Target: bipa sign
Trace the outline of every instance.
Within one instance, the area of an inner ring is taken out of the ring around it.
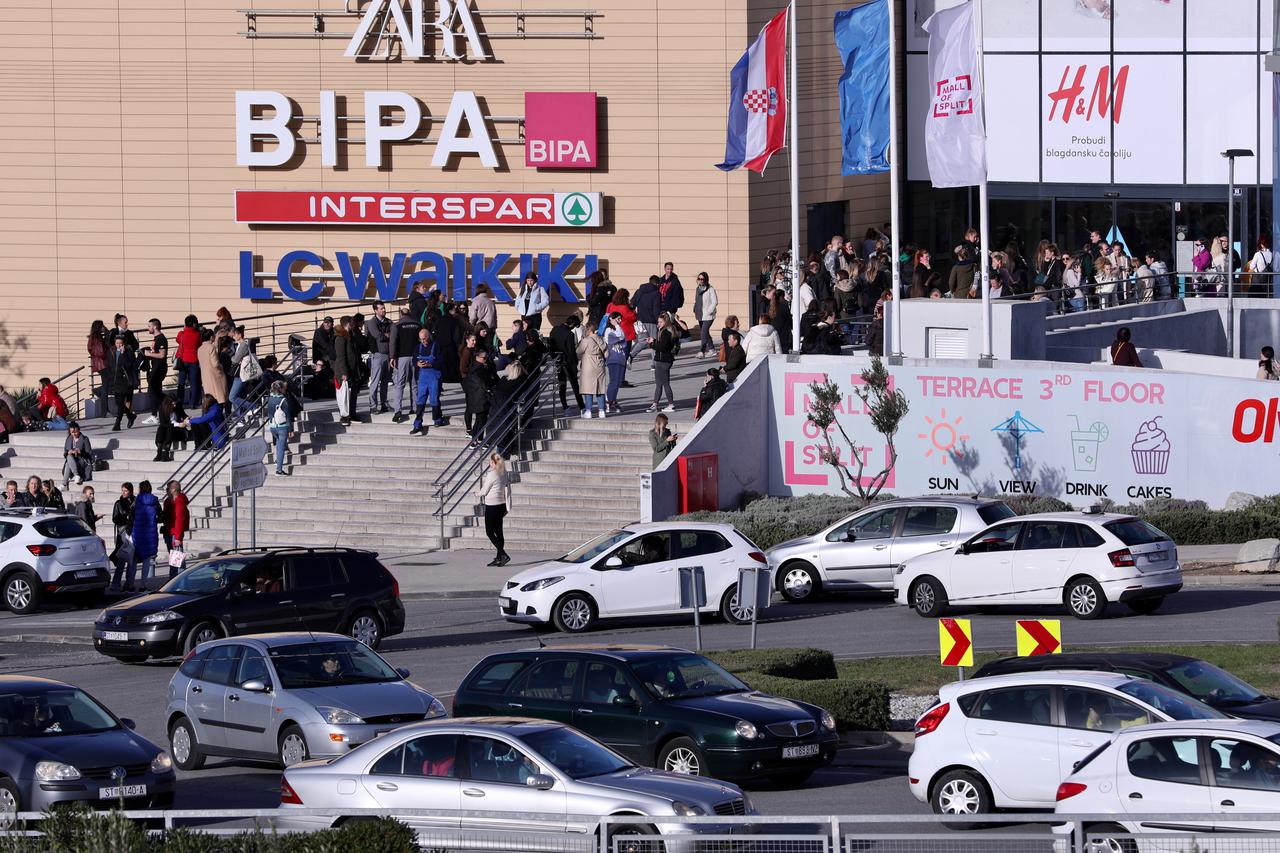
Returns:
[[[372,0],[364,11],[360,23],[345,52],[346,57],[391,59],[393,41],[399,41],[403,58],[415,60],[426,58],[427,34],[432,31],[438,38],[442,55],[451,60],[467,59],[467,52],[459,48],[463,40],[472,59],[486,58],[478,27],[467,1],[437,0],[433,17],[427,18],[424,0],[407,0],[408,16],[404,0]]]
[[[525,92],[525,166],[533,168],[589,169],[597,166],[597,141],[596,96],[595,92]]]

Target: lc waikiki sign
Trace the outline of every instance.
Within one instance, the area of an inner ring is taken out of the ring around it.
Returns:
[[[1274,491],[1274,464],[1259,464],[1261,452],[1274,462],[1274,448],[1266,446],[1277,420],[1273,401],[1257,400],[1257,381],[1187,374],[1048,364],[985,369],[948,362],[910,359],[890,369],[893,385],[905,393],[911,408],[895,439],[898,459],[886,490],[901,495],[959,492],[1050,495],[1084,507],[1107,497],[1121,504],[1162,497],[1199,499],[1221,507],[1233,490],[1265,495]],[[837,493],[838,479],[822,459],[823,437],[805,417],[811,405],[810,383],[830,376],[844,391],[844,410],[837,415],[874,473],[887,461],[888,450],[853,391],[865,359],[808,357],[798,364],[770,359],[770,494]],[[1210,471],[1231,471],[1232,477],[1211,476]],[[837,435],[835,446],[848,455]]]

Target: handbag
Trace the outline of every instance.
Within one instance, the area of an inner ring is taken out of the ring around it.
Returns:
[[[168,565],[171,569],[180,570],[185,568],[186,559],[184,550],[180,548],[174,548],[169,550],[167,558]]]
[[[109,461],[103,458],[94,458],[92,467],[94,471],[104,471],[109,470]]]
[[[727,360],[727,343],[722,342],[719,348],[718,355],[718,362],[724,364]]]

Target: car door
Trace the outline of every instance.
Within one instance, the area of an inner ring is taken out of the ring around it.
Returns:
[[[575,656],[558,655],[536,663],[514,680],[506,693],[506,708],[508,713],[572,724],[577,684],[582,662]]]
[[[513,742],[495,737],[469,735],[464,738],[465,761],[462,766],[462,808],[493,813],[482,817],[462,817],[461,825],[464,829],[562,831],[566,829],[566,792],[559,782],[550,790],[539,790],[528,786],[527,781],[532,775],[545,774],[549,771]]]
[[[1207,739],[1207,757],[1211,772],[1210,802],[1217,832],[1255,833],[1280,831],[1280,820],[1257,821],[1243,820],[1238,816],[1263,814],[1280,815],[1280,756],[1275,747],[1251,740],[1231,738]]]
[[[291,596],[298,619],[308,630],[330,632],[337,630],[346,610],[345,573],[339,561],[331,555],[322,553],[306,553],[289,556],[287,563],[288,568],[286,585]]]
[[[950,601],[961,606],[971,603],[1009,603],[1013,580],[1013,556],[1023,526],[1022,522],[1006,522],[989,528],[968,541],[950,562],[949,578],[944,579]]]
[[[662,531],[643,534],[632,539],[612,552],[601,564],[602,572],[603,603],[600,616],[615,615],[664,613],[676,610],[679,600],[678,577],[676,570],[679,566],[696,564],[673,558],[670,532]],[[609,565],[616,557],[621,564]]]
[[[901,514],[902,508],[896,506],[865,513],[830,531],[819,547],[819,557],[825,576],[825,583],[834,587],[854,587],[883,588],[886,577],[891,585],[894,565],[891,548]]]
[[[901,528],[892,540],[890,562],[895,567],[911,558],[958,545],[955,530],[959,523],[959,512],[956,507],[931,503],[905,508]],[[892,589],[893,572],[891,568],[880,581],[886,589]]]
[[[225,710],[227,691],[236,670],[241,649],[238,644],[221,644],[209,650],[198,678],[193,678],[188,689],[188,705],[198,727],[197,740],[200,744],[217,748],[228,748],[228,743]]]
[[[1058,521],[1030,521],[1025,523],[1025,529],[1014,555],[1012,593],[1009,600],[1030,603],[1060,603],[1062,599],[1062,587],[1070,575],[1071,566],[1080,551],[1077,525]]]
[[[269,688],[275,687],[269,665],[261,652],[252,646],[240,646],[241,651],[236,671],[227,687],[224,709],[224,726],[227,746],[232,749],[273,755],[275,750],[274,732],[271,725],[275,700],[271,692],[246,691],[242,686],[249,681],[262,681]]]
[[[1060,688],[1062,724],[1058,731],[1059,765],[1060,778],[1064,779],[1075,770],[1075,765],[1095,749],[1111,740],[1114,732],[1137,725],[1153,722],[1153,718],[1144,708],[1110,693],[1087,688],[1065,685]]]
[[[1209,815],[1211,794],[1200,758],[1198,739],[1190,736],[1154,736],[1133,740],[1126,746],[1117,777],[1117,796],[1128,814]],[[1138,825],[1144,831],[1169,832],[1212,831],[1212,822],[1171,819],[1142,821]]]
[[[965,736],[974,761],[993,788],[1014,805],[1052,807],[1060,780],[1057,731],[1053,723],[1053,689],[1047,684],[994,689],[984,692],[966,713]]]
[[[720,533],[709,530],[676,530],[669,535],[672,545],[672,559],[680,566],[700,566],[703,570],[707,595],[707,609],[717,609],[724,592],[738,582],[739,554]]]
[[[379,808],[455,811],[461,808],[461,785],[458,772],[458,751],[462,738],[454,734],[434,734],[411,739],[401,743],[383,753],[359,781]],[[398,818],[415,827],[456,828],[461,822],[455,813],[449,816],[415,816]]]
[[[286,630],[299,625],[303,618],[294,606],[293,595],[287,591],[283,559],[277,556],[269,555],[242,570],[235,579],[226,599],[226,619],[238,635]]]
[[[649,722],[642,713],[641,698],[644,694],[619,664],[608,661],[598,661],[587,659],[572,719],[572,725],[637,763],[644,763],[644,748]]]

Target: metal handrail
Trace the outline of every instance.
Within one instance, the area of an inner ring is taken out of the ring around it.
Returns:
[[[50,381],[55,386],[59,386],[70,377],[77,376],[75,397],[76,403],[73,407],[63,395],[64,402],[68,402],[68,412],[79,412],[79,404],[80,398],[79,387],[80,379],[77,375],[86,369],[86,365],[82,365]],[[38,391],[33,391],[15,400],[17,410],[13,414],[15,418],[21,418],[21,411],[38,397]]]
[[[484,440],[471,442],[461,450],[433,482],[437,508],[433,514],[439,517],[441,546],[445,550],[448,544],[445,534],[445,521],[465,496],[465,489],[478,478],[477,474],[494,451],[504,455],[515,443],[517,457],[523,454],[523,422],[536,414],[542,403],[541,398],[544,389],[554,394],[553,383],[543,381],[549,376],[554,379],[560,367],[559,354],[546,354],[532,372],[526,375],[526,384],[515,397],[505,402],[486,422]]]

